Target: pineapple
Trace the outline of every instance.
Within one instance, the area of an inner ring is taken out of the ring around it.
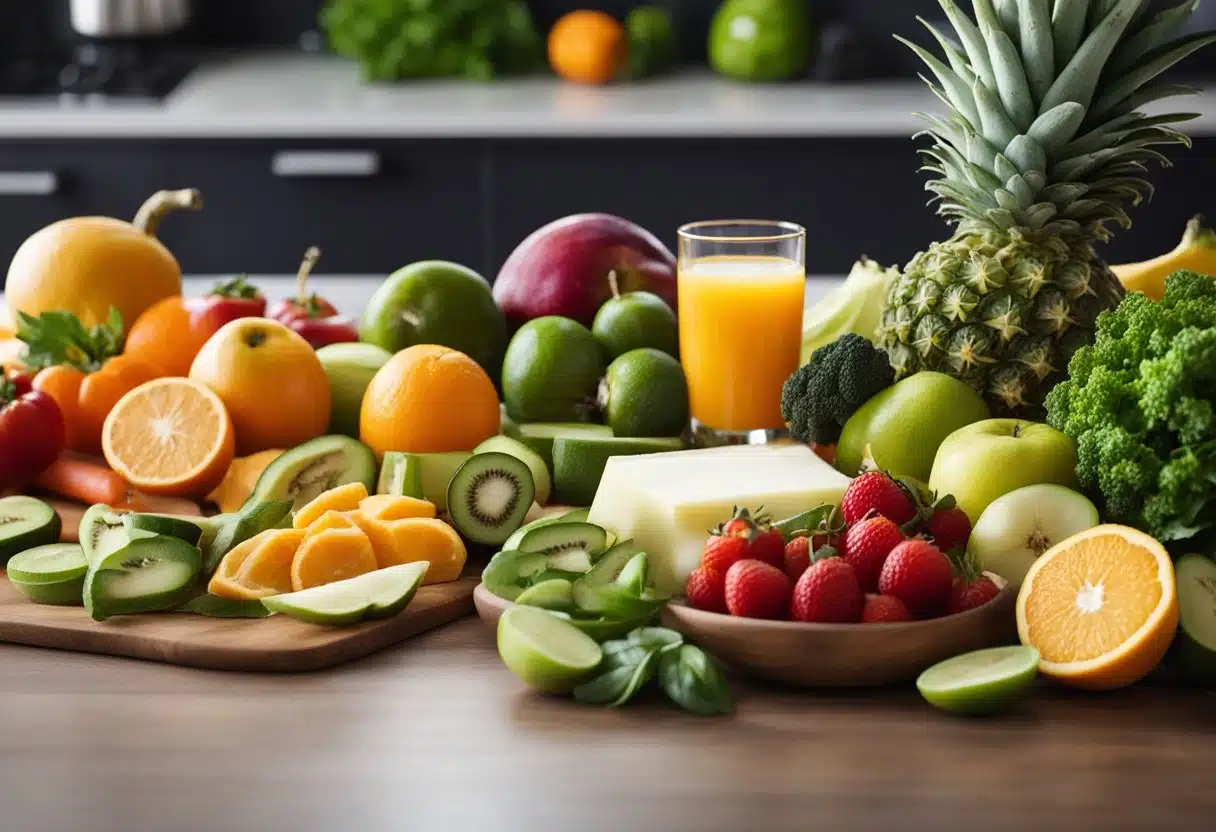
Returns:
[[[924,23],[943,50],[945,61],[907,40],[938,81],[929,85],[949,110],[946,119],[924,114],[933,146],[922,151],[935,178],[926,185],[956,234],[914,257],[888,292],[877,337],[901,377],[922,370],[943,371],[964,380],[984,396],[994,414],[1037,417],[1047,392],[1062,376],[1074,350],[1092,340],[1097,315],[1120,301],[1122,286],[1092,246],[1111,237],[1110,225],[1131,226],[1125,207],[1151,197],[1152,187],[1144,177],[1149,162],[1169,163],[1153,146],[1190,143],[1171,125],[1196,117],[1186,112],[1147,116],[1138,109],[1151,102],[1200,90],[1152,81],[1163,71],[1216,38],[1216,32],[1175,37],[1197,4],[1192,1],[1149,15],[1152,0],[973,0],[974,21],[952,0],[939,0],[954,30],[956,41]]]

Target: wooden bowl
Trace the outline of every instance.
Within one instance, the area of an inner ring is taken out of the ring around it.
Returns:
[[[662,613],[662,624],[685,634],[691,641],[742,674],[772,681],[812,687],[856,687],[885,685],[912,681],[927,668],[942,660],[973,650],[1016,642],[1016,590],[1005,585],[996,598],[983,606],[963,613],[931,620],[884,624],[815,624],[742,618],[694,609],[681,602],[670,602]]]

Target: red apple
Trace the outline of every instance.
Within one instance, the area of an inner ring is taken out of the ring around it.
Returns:
[[[529,235],[509,256],[499,273],[493,288],[494,298],[512,326],[516,327],[529,320],[548,315],[562,315],[590,327],[599,307],[613,295],[608,274],[615,272],[620,293],[642,290],[653,292],[675,309],[677,305],[675,256],[655,236],[628,220],[605,213],[589,213],[568,216],[548,224]]]

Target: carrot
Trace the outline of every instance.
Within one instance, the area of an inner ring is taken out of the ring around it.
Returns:
[[[37,478],[36,484],[40,488],[60,496],[87,504],[102,504],[118,507],[127,500],[129,487],[123,478],[105,465],[63,454]]]

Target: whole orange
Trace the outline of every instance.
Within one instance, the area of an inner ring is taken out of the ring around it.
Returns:
[[[135,355],[158,367],[168,376],[184,376],[188,374],[194,358],[215,330],[197,325],[195,319],[184,306],[183,297],[173,296],[160,301],[142,313],[128,332],[124,350],[126,354]]]
[[[327,375],[312,347],[299,335],[279,322],[263,318],[242,318],[226,324],[205,343],[192,364],[188,377],[206,385],[220,397],[230,414],[236,432],[237,454],[245,455],[272,448],[288,448],[325,434],[330,414],[330,389]]]
[[[606,13],[592,10],[578,10],[566,14],[556,22],[550,31],[547,43],[549,62],[555,73],[569,81],[586,84],[605,84],[615,79],[626,69],[628,61],[628,44],[626,32],[621,23]]]
[[[376,373],[365,393],[361,413],[360,438],[380,456],[389,451],[424,453],[471,450],[486,439],[498,433],[501,417],[497,393],[491,379],[475,360],[461,352],[437,345],[415,345],[399,352]]]

